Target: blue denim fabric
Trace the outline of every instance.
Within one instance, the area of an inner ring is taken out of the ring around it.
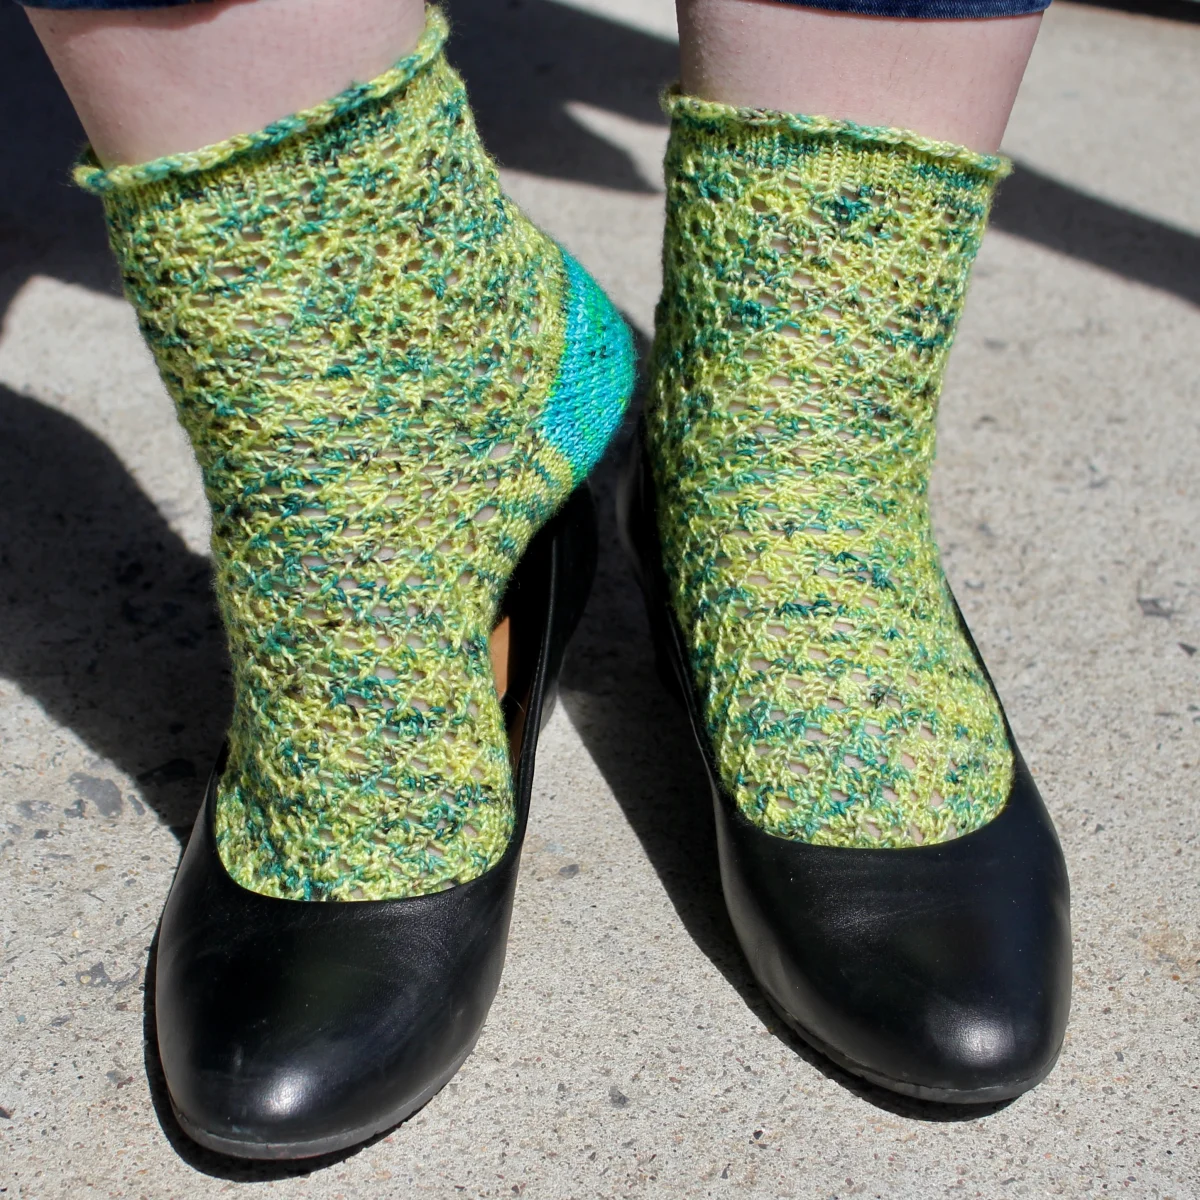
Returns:
[[[15,0],[24,7],[44,9],[101,11],[105,10],[144,9],[178,6],[197,3],[206,3],[208,0]]]
[[[871,16],[918,19],[976,19],[1019,15],[1043,11],[1052,0],[779,0],[784,3],[793,3],[803,7]]]
[[[1050,0],[778,0],[784,3],[800,3],[804,7],[864,15],[919,19],[980,18],[1015,15],[1041,11],[1049,6]],[[16,0],[28,7],[51,9],[104,10],[169,7],[192,3],[203,3],[207,0]]]

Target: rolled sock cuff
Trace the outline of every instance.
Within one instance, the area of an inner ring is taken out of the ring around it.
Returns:
[[[326,127],[370,103],[388,99],[425,71],[439,58],[448,36],[448,23],[440,8],[427,7],[425,28],[415,50],[378,77],[365,83],[356,84],[328,100],[274,122],[253,133],[241,134],[197,150],[160,157],[145,163],[102,168],[89,148],[73,171],[76,184],[97,195],[128,192],[164,181],[181,178],[255,158],[298,136]]]
[[[985,184],[995,184],[1012,172],[1011,160],[1004,156],[979,153],[954,143],[927,138],[909,130],[858,124],[850,121],[762,109],[737,107],[682,94],[676,86],[664,92],[661,106],[674,123],[689,125],[712,136],[736,135],[738,156],[742,164],[766,170],[780,170],[813,153],[814,147],[839,144],[860,150],[900,150],[924,158],[944,170],[960,172]]]

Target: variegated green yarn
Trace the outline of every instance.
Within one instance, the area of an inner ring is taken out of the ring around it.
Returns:
[[[251,136],[137,167],[80,167],[80,182],[102,194],[126,288],[199,459],[212,511],[216,590],[230,645],[236,697],[215,823],[221,858],[239,884],[267,895],[296,899],[384,899],[426,894],[479,876],[505,853],[514,819],[507,736],[491,668],[489,638],[507,582],[529,541],[595,463],[618,426],[631,388],[633,354],[627,327],[581,268],[515,210],[480,144],[462,84],[444,60],[445,20],[433,9],[416,53],[376,80]]]
[[[926,500],[941,378],[996,181],[1007,171],[1004,161],[898,131],[720,105],[675,95],[667,100],[673,123],[667,159],[667,234],[647,425],[667,572],[722,780],[747,818],[777,836],[842,847],[901,847],[947,840],[985,825],[1006,803],[1013,758],[999,704],[971,650],[942,573]]]

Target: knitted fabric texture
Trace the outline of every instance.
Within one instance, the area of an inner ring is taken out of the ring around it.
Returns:
[[[212,515],[216,589],[231,648],[236,698],[215,821],[221,857],[236,881],[262,894],[293,899],[385,899],[428,893],[479,876],[504,854],[514,820],[507,737],[490,661],[489,638],[507,581],[528,543],[596,462],[619,424],[632,383],[630,332],[587,274],[514,209],[479,141],[461,82],[442,57],[445,20],[433,9],[417,51],[380,78],[251,136],[137,167],[79,167],[79,182],[102,195],[126,288],[200,461]]]
[[[668,220],[647,429],[659,497],[660,530],[675,611],[691,648],[691,667],[723,781],[747,818],[777,836],[838,847],[898,847],[946,840],[981,827],[1001,809],[1009,792],[1013,764],[1002,711],[960,625],[931,531],[927,495],[941,377],[996,181],[1007,169],[1003,161],[897,131],[725,106],[673,95],[666,102],[674,122],[667,156]]]

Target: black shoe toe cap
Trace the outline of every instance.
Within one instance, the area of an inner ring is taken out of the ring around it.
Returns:
[[[211,832],[213,796],[211,788],[164,913],[155,978],[158,1043],[172,1102],[185,1132],[211,1149],[249,1157],[303,1157],[345,1148],[399,1122],[426,1101],[458,1069],[480,1032],[501,976],[519,851],[515,844],[492,870],[472,882],[427,897],[381,902],[298,902],[260,896],[235,884],[221,864]]]
[[[785,1019],[808,1041],[855,1074],[909,1095],[952,1102],[981,1102],[1010,1098],[1034,1085],[1051,1069],[1061,1046],[1069,1008],[1071,965],[1068,880],[1058,840],[1026,768],[1018,757],[1012,794],[1000,815],[977,832],[941,845],[900,850],[858,850],[813,846],[772,837],[745,820],[726,798],[717,797],[717,821],[723,880],[731,917],[755,975]]]

